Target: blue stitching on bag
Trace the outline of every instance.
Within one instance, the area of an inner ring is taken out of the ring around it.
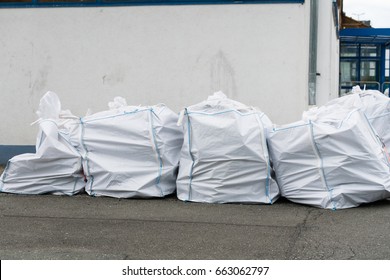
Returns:
[[[277,128],[273,127],[272,130],[273,132],[287,130],[300,127],[309,125],[309,123],[305,123],[303,124],[292,126],[285,127],[279,128]]]
[[[89,117],[84,117],[83,120],[84,123],[88,123],[101,120],[109,119],[119,117],[124,115],[128,115],[133,114],[140,112],[149,111],[152,109],[148,108],[147,109],[143,109],[141,110],[137,109],[133,111],[125,111],[119,114],[97,118],[89,120],[87,119],[88,120],[84,120]]]
[[[320,167],[320,171],[324,180],[325,185],[329,194],[330,200],[333,206],[332,210],[336,210],[336,206],[334,201],[333,200],[333,195],[332,190],[328,185],[325,174],[323,164],[323,159],[319,150],[316,142],[314,138],[314,130],[312,122],[310,120],[309,125],[310,123],[310,128],[312,140],[317,153],[320,159],[321,166]]]
[[[164,196],[164,193],[160,185],[159,185],[162,174],[163,163],[162,160],[160,152],[158,148],[156,137],[155,129],[153,125],[153,113],[154,115],[153,109],[150,109],[150,119],[151,127],[153,142],[155,146],[156,152],[159,160],[159,164],[158,177],[157,177],[155,182],[157,187],[160,191],[162,196]]]
[[[208,115],[212,116],[213,115],[218,115],[227,113],[232,112],[239,114],[242,116],[247,116],[255,114],[259,114],[259,112],[258,112],[242,113],[234,109],[222,111],[220,112],[211,113],[203,112],[194,111],[190,112],[189,113],[187,109],[184,110],[187,112],[187,115],[191,114]],[[262,113],[261,116],[265,114],[263,113]]]
[[[272,204],[272,201],[270,197],[270,180],[271,170],[270,157],[268,152],[268,148],[266,138],[266,130],[261,120],[261,119],[264,115],[264,113],[262,114],[258,114],[258,117],[256,117],[256,121],[258,122],[260,127],[262,131],[261,136],[262,137],[261,140],[262,140],[261,147],[264,144],[267,146],[263,147],[262,147],[264,156],[268,157],[267,162],[267,174],[265,186],[265,194],[269,201],[269,204]]]
[[[87,168],[87,178],[90,178],[90,180],[86,179],[91,182],[89,187],[90,193],[91,196],[95,196],[95,194],[92,189],[93,184],[94,180],[94,176],[92,174],[91,176],[90,170],[88,156],[89,151],[88,150],[83,139],[84,134],[85,132],[84,123],[82,118],[80,118],[81,130],[80,141],[82,146],[85,151],[85,156],[82,157],[83,160],[85,160]]]
[[[190,170],[189,179],[189,184],[188,201],[192,200],[191,199],[192,191],[193,168],[194,168],[194,157],[191,151],[191,123],[189,118],[189,114],[187,108],[185,108],[185,113],[187,116],[187,126],[188,140],[189,150],[189,154],[191,158],[192,162]]]

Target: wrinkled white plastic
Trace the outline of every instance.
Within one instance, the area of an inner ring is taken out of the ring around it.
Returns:
[[[365,113],[371,124],[378,134],[382,141],[388,149],[390,146],[390,98],[378,91],[370,90],[361,92],[359,95],[363,105],[361,110]]]
[[[114,100],[108,103],[109,110],[113,110],[122,108],[127,106],[127,102],[125,98],[118,96],[114,98]]]
[[[120,198],[141,197],[162,197],[174,192],[179,156],[183,138],[181,129],[175,125],[179,117],[164,105],[149,106],[128,106],[123,98],[117,97],[109,105],[110,110],[87,116],[81,119],[81,135],[74,134],[73,142],[80,142],[78,149],[83,157],[83,165],[87,180],[86,192],[94,196],[108,196]]]
[[[272,124],[264,113],[227,98],[222,92],[218,92],[203,102],[186,108],[182,115],[183,117],[182,123],[184,131],[184,140],[181,152],[179,172],[177,182],[177,195],[180,200],[189,201],[215,203],[227,203],[231,202],[246,203],[273,203],[279,197],[279,190],[274,180],[271,176],[271,171],[264,128]]]
[[[293,202],[311,205],[316,207],[332,209],[339,209],[355,207],[363,203],[367,203],[383,199],[390,196],[390,177],[388,155],[366,117],[359,109],[349,107],[339,103],[331,106],[320,107],[304,114],[304,120],[288,125],[276,127],[268,131],[268,142],[276,176],[282,195]],[[341,101],[354,101],[345,99]]]
[[[351,93],[340,98],[333,99],[323,106],[319,108],[315,108],[303,113],[303,120],[313,119],[317,115],[319,111],[328,111],[336,115],[339,107],[352,110],[355,108],[359,108],[367,117],[369,121],[386,147],[390,147],[390,98],[379,91],[373,90],[361,90],[359,86],[354,86]]]
[[[10,159],[0,179],[0,191],[9,193],[28,194],[41,194],[46,193],[72,195],[77,193],[85,187],[84,178],[82,173],[81,156],[74,147],[70,144],[69,133],[69,128],[77,129],[78,118],[74,116],[68,111],[61,111],[61,104],[57,95],[53,92],[47,92],[41,99],[37,114],[39,118],[39,131],[36,143],[36,154],[21,154]]]

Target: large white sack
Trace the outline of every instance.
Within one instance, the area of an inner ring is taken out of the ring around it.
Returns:
[[[383,199],[390,196],[390,177],[388,155],[364,114],[358,109],[351,110],[343,106],[332,106],[327,108],[323,107],[306,115],[306,119],[289,125],[275,127],[268,131],[268,142],[276,176],[282,195],[291,201],[322,208],[337,209],[355,207],[361,204]]]
[[[362,104],[362,111],[365,113],[371,124],[376,131],[378,135],[386,146],[386,147],[390,147],[390,98],[379,91],[371,90],[364,91],[358,92],[357,93],[361,100]]]
[[[57,95],[53,92],[47,92],[41,99],[37,114],[39,118],[39,132],[37,137],[35,154],[23,154],[16,156],[9,160],[3,174],[0,179],[0,191],[9,193],[28,194],[41,194],[46,193],[72,195],[77,193],[85,187],[84,179],[82,171],[81,156],[74,147],[70,144],[69,131],[70,127],[76,128],[78,123],[78,118],[74,116],[68,111],[61,111],[61,104]]]
[[[273,203],[279,197],[279,190],[274,180],[271,176],[271,169],[266,142],[265,131],[265,126],[271,126],[271,122],[264,113],[227,98],[223,93],[218,92],[205,101],[186,108],[182,115],[182,121],[184,132],[184,140],[181,152],[179,172],[177,182],[177,195],[180,200],[189,201],[215,203],[227,203],[231,202],[246,203]]]
[[[325,108],[329,109],[334,106],[340,106],[346,109],[350,108],[351,111],[354,108],[359,108],[367,117],[369,121],[386,147],[390,147],[390,98],[379,91],[375,90],[361,90],[359,86],[355,86],[352,90],[351,94],[346,95],[340,98],[333,99],[320,108],[315,108],[304,113],[303,118],[310,115],[313,111],[315,115],[317,110],[322,110]]]
[[[83,165],[87,180],[86,190],[90,195],[99,196],[108,196],[120,198],[141,197],[161,197],[173,193],[176,188],[175,184],[180,150],[183,140],[182,131],[175,125],[179,117],[164,105],[159,105],[147,107],[141,106],[127,106],[125,99],[117,97],[114,101],[109,103],[110,110],[87,116],[81,119],[81,131],[80,138],[72,141],[81,144],[77,147],[83,156]]]

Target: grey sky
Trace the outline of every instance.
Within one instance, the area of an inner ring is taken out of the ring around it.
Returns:
[[[379,28],[390,28],[390,0],[344,0],[344,11],[346,15],[351,17],[355,19],[366,20],[371,20],[372,27]]]

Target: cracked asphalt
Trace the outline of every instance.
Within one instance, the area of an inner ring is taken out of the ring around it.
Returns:
[[[188,203],[177,200],[175,196],[162,199],[117,199],[105,197],[90,197],[85,194],[70,197],[47,195],[36,196],[0,194],[0,259],[173,259],[278,259],[282,260],[303,259],[390,259],[390,200],[385,200],[351,209],[331,211],[295,204],[282,199],[271,205],[210,204]]]

